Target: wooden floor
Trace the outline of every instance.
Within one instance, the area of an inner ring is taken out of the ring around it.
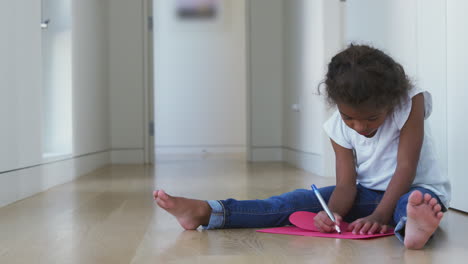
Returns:
[[[299,188],[307,188],[313,183],[322,186],[333,183],[333,179],[320,178],[281,163],[248,163],[232,160],[201,160],[197,161],[172,161],[160,162],[155,166],[113,166],[102,169],[71,182],[0,209],[0,263],[206,263],[405,263],[465,263],[468,256],[468,215],[450,210],[444,217],[441,227],[425,250],[419,251],[406,250],[394,236],[370,240],[344,240],[256,233],[254,229],[211,230],[183,231],[174,218],[154,205],[151,192],[155,188],[163,188],[171,194],[204,199],[219,199],[231,197],[242,199],[262,198]]]

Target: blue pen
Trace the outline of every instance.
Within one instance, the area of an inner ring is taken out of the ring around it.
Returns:
[[[312,186],[312,188],[321,205],[329,217],[335,224],[335,229],[340,235],[341,233],[341,231],[339,227],[336,223],[336,220],[334,216],[328,207],[324,200],[319,191],[315,185],[314,183]]]

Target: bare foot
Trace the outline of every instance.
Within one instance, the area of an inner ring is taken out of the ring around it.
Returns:
[[[171,214],[176,217],[179,223],[184,229],[189,230],[193,230],[197,229],[201,225],[208,225],[210,217],[211,212],[211,208],[207,202],[201,200],[189,199],[181,197],[174,197],[169,195],[162,190],[157,190],[152,193],[157,204]]]
[[[431,195],[426,193],[424,197],[420,191],[415,191],[410,194],[407,206],[407,219],[405,231],[404,245],[409,249],[422,249],[437,228],[443,216],[441,210],[441,206],[436,199],[431,197]]]

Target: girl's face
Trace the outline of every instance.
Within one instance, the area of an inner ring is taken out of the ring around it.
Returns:
[[[373,137],[376,133],[379,127],[382,125],[390,111],[389,109],[377,109],[368,105],[364,104],[359,106],[352,106],[338,102],[337,106],[343,120],[347,126],[354,130],[361,135],[369,138]]]

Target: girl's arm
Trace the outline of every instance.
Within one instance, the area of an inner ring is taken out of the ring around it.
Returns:
[[[331,141],[335,153],[336,161],[336,186],[329,200],[328,205],[330,209],[335,215],[338,225],[342,218],[341,216],[346,215],[353,205],[356,194],[356,175],[353,151],[340,146],[332,140]],[[325,212],[321,211],[314,219],[314,223],[320,232],[330,232],[334,231],[334,224]]]
[[[346,215],[353,205],[357,191],[356,186],[356,178],[355,161],[353,150],[345,148],[337,144],[331,139],[333,149],[334,149],[336,160],[336,186],[332,194],[328,203],[330,210],[342,216]]]
[[[424,99],[423,94],[418,94],[412,98],[412,108],[408,119],[401,130],[400,135],[397,158],[397,167],[395,172],[380,203],[375,210],[370,216],[356,220],[350,226],[354,233],[360,233],[365,234],[379,232],[377,231],[385,232],[387,228],[386,226],[390,221],[397,203],[401,196],[409,191],[415,177],[424,136]]]

